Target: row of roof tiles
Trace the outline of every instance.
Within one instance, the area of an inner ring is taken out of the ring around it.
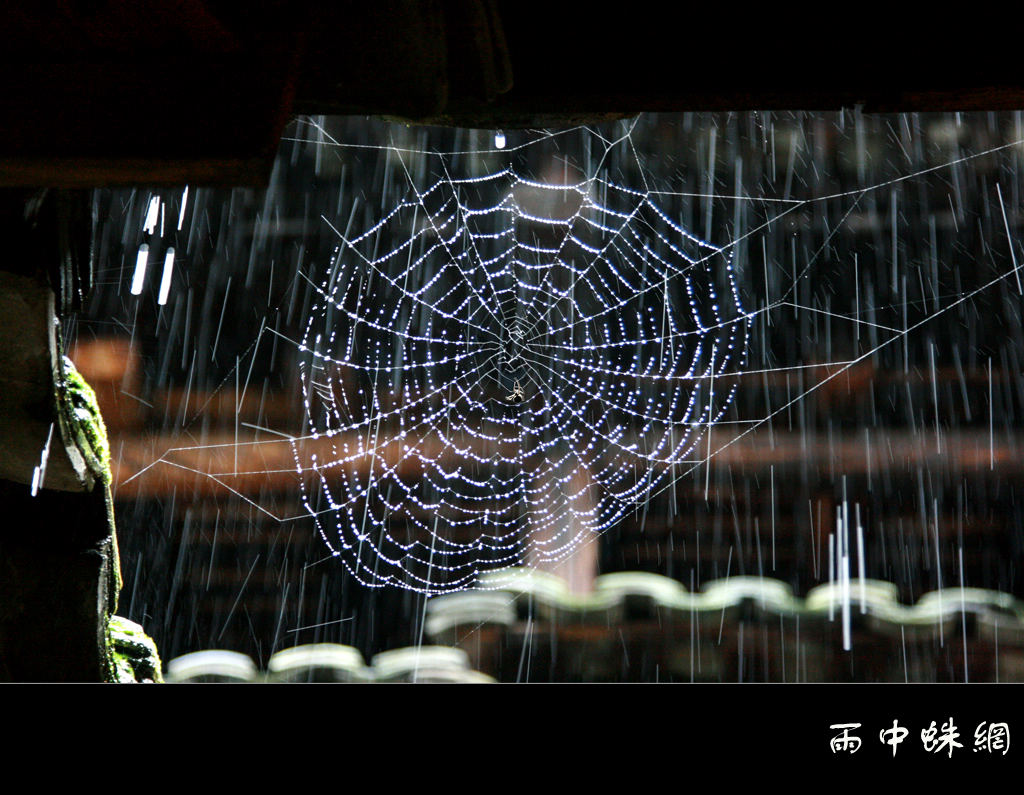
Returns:
[[[478,589],[435,597],[427,603],[426,634],[436,642],[450,642],[455,629],[491,625],[510,626],[527,616],[560,624],[596,624],[608,626],[634,620],[657,619],[661,621],[689,622],[712,613],[726,621],[797,617],[805,624],[838,621],[846,604],[853,620],[877,633],[920,639],[949,632],[953,626],[968,618],[980,638],[998,637],[999,644],[1024,646],[1024,603],[1007,593],[981,588],[945,588],[925,593],[912,606],[900,603],[898,586],[886,581],[853,579],[846,585],[836,582],[816,586],[802,598],[796,597],[788,584],[775,579],[743,576],[710,581],[698,592],[691,592],[675,579],[644,572],[609,573],[595,578],[593,590],[585,594],[572,593],[564,579],[550,573],[524,569],[515,569],[483,576]]]
[[[847,587],[838,583],[819,585],[800,599],[786,583],[769,578],[735,577],[706,583],[700,592],[690,592],[679,582],[663,576],[642,572],[611,573],[597,577],[591,593],[572,594],[565,580],[550,573],[519,569],[484,576],[478,589],[435,597],[427,603],[426,635],[440,645],[402,648],[379,653],[367,664],[358,648],[337,644],[309,644],[276,652],[262,672],[248,655],[222,650],[208,650],[181,656],[167,663],[165,675],[167,682],[419,682],[483,683],[497,680],[472,668],[468,653],[453,646],[468,627],[511,627],[528,615],[537,620],[566,625],[610,626],[656,618],[663,623],[688,623],[712,614],[719,621],[798,619],[809,629],[816,623],[839,621],[846,602],[852,619],[869,631],[900,638],[923,640],[949,632],[962,621],[981,639],[996,640],[1003,647],[1024,647],[1024,603],[1009,594],[981,588],[946,588],[923,594],[914,605],[901,604],[896,584],[874,580],[852,580]]]
[[[205,650],[184,655],[167,662],[164,680],[174,683],[359,682],[492,683],[494,679],[471,668],[468,655],[462,649],[433,646],[400,648],[376,654],[368,666],[358,648],[338,644],[324,643],[302,645],[277,652],[269,659],[266,671],[260,671],[249,655],[223,650]]]

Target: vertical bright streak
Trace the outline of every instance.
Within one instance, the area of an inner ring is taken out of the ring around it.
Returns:
[[[944,646],[943,627],[942,592],[941,563],[941,556],[939,543],[938,514],[937,499],[933,499],[933,525],[935,541],[936,567],[938,610],[939,616],[938,621],[940,646]]]
[[[844,651],[848,651],[852,649],[851,634],[850,572],[849,573],[850,560],[848,554],[844,554],[842,558],[842,591],[843,595],[842,612],[842,619],[843,647]]]
[[[149,248],[147,244],[141,244],[137,254],[136,264],[131,287],[131,295],[140,295],[143,288],[149,253]]]
[[[160,207],[160,200],[158,196],[152,196],[150,200],[145,221],[142,230],[148,234],[153,234],[155,230],[159,215]]]
[[[774,477],[774,465],[770,465],[770,482],[771,504],[771,526],[772,548],[772,569],[775,570],[776,566],[775,533],[775,500]]]
[[[991,356],[988,359],[988,387],[989,409],[990,419],[989,423],[990,437],[990,470],[994,470],[994,410],[993,401],[992,378],[992,373]]]
[[[54,424],[51,422],[46,443],[42,451],[39,465],[34,469],[32,486],[31,487],[31,496],[36,496],[38,492],[43,486],[53,434]]]
[[[707,195],[707,201],[705,217],[705,239],[711,240],[711,225],[713,212],[715,179],[716,151],[717,128],[712,127],[710,131],[710,137],[708,174],[706,191]]]
[[[1004,204],[999,183],[997,181],[997,192],[1009,246],[1014,268],[1014,272],[1018,286],[1019,293],[1024,296],[1024,288],[1021,281],[1019,268],[1014,248],[1014,244],[1009,227]]]
[[[828,553],[829,565],[829,585],[831,586],[835,581],[834,575],[836,555],[835,554],[835,534],[829,533],[829,549]],[[829,621],[834,621],[834,598],[835,590],[830,588],[830,592],[831,596],[829,600]]]
[[[865,561],[863,531],[860,518],[859,502],[855,507],[857,544],[858,552],[859,589],[860,609],[861,614],[866,614],[866,594]]]
[[[171,281],[175,256],[175,249],[172,247],[167,249],[164,262],[161,282],[159,291],[158,304],[164,306],[167,302]]]
[[[856,321],[854,325],[855,333],[855,340],[859,342],[860,325],[860,310],[859,287],[859,269],[858,256],[855,252],[854,257],[854,272],[855,276],[854,280],[855,294],[855,315]]]
[[[963,549],[961,544],[958,550],[959,569],[961,588],[961,608],[963,639],[964,673],[964,682],[968,684],[968,666],[967,643],[966,613],[965,594],[965,586],[963,568]]]
[[[903,661],[905,678],[905,683],[909,683],[909,671],[907,662],[905,632],[905,627],[902,623],[900,626],[901,634],[901,640]]]
[[[766,237],[762,235],[762,252],[764,272],[765,290],[765,304],[766,309],[771,306],[770,295],[770,287],[767,262],[766,241]],[[768,326],[772,325],[771,317],[772,313],[766,311]]]
[[[711,357],[711,374],[709,392],[708,415],[707,444],[707,455],[705,463],[706,471],[705,494],[705,501],[708,501],[710,475],[711,447],[711,442],[713,419],[714,383],[716,347],[713,343]]]
[[[898,215],[897,208],[898,202],[896,190],[893,188],[890,195],[891,201],[891,224],[892,238],[891,242],[892,250],[892,272],[893,276],[892,287],[892,291],[894,295],[897,293],[898,287]],[[906,296],[906,290],[904,285],[903,295]]]
[[[941,455],[941,441],[939,417],[939,410],[937,392],[937,380],[935,360],[935,347],[934,343],[930,343],[929,350],[929,355],[932,386],[932,391],[935,419],[936,452]]]
[[[846,519],[846,513],[844,509],[842,518],[838,522],[840,533],[839,543],[837,544],[840,570],[840,588],[842,596],[842,624],[843,650],[848,652],[851,648],[850,627],[850,594],[848,523]]]
[[[189,191],[189,187],[187,185],[182,194],[177,230],[181,231],[183,224]]]

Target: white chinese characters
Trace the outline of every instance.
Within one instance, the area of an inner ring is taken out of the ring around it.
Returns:
[[[892,753],[895,758],[898,745],[904,741],[910,732],[907,728],[899,726],[897,720],[894,720],[891,728],[880,731],[879,736],[881,743],[892,746]]]
[[[849,733],[861,727],[861,723],[850,723],[848,724],[832,724],[829,728],[835,730],[842,730],[840,734],[832,738],[830,746],[834,754],[842,752],[853,754],[861,747],[862,740],[858,737]]]
[[[1009,728],[1006,723],[988,723],[983,721],[979,724],[974,733],[975,740],[974,747],[975,752],[984,751],[1004,755],[1008,752],[1010,743]]]
[[[936,724],[933,720],[927,729],[922,730],[921,735],[922,744],[926,752],[939,754],[944,748],[948,748],[948,754],[951,759],[954,748],[963,748],[962,743],[957,742],[956,738],[960,736],[951,716],[948,721],[942,725],[942,733],[937,736]]]
[[[920,731],[921,746],[924,752],[931,755],[945,754],[951,759],[954,752],[964,748],[964,743],[959,741],[962,734],[951,716],[939,726],[934,719]],[[975,729],[973,751],[1006,756],[1010,746],[1010,731],[1007,723],[982,721]],[[830,724],[829,729],[840,732],[830,738],[829,746],[833,754],[853,754],[862,748],[862,740],[856,733],[864,724],[852,723]],[[891,726],[879,730],[878,735],[880,743],[891,748],[893,758],[902,744],[910,735],[910,729],[900,725],[898,719],[894,719]]]

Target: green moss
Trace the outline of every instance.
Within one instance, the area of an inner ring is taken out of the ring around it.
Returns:
[[[112,479],[110,464],[110,448],[106,430],[94,391],[80,374],[69,357],[61,356],[62,365],[57,376],[57,398],[58,414],[64,438],[72,442],[81,453],[90,471],[101,483],[106,493],[107,514],[111,535],[111,574],[108,601],[110,614],[117,609],[118,595],[122,586],[119,555],[110,486]]]
[[[105,651],[108,682],[162,682],[161,665],[155,644],[138,625],[114,615],[122,582],[112,498],[110,487],[112,479],[109,441],[95,393],[78,371],[69,357],[61,355],[57,360],[57,368],[54,374],[56,409],[62,440],[78,449],[89,471],[103,489],[110,537],[108,586],[106,613]],[[59,326],[57,332],[58,351],[63,348]]]
[[[110,452],[108,438],[94,391],[79,373],[70,359],[64,355],[62,373],[58,390],[58,402],[62,420],[66,425],[69,435],[81,452],[93,474],[105,484],[111,483]]]
[[[119,616],[110,616],[107,627],[107,648],[111,682],[120,683],[163,683],[162,668],[155,642],[146,634],[141,626]]]
[[[110,574],[108,600],[108,614],[112,614],[117,610],[119,595],[123,585],[121,572],[119,552],[112,496],[109,484],[104,484],[107,517],[110,530],[111,549],[110,554]]]

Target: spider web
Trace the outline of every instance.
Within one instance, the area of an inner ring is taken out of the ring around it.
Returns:
[[[509,149],[492,144],[449,151],[403,142],[369,146],[332,139],[322,124],[307,120],[294,141],[315,143],[318,152],[369,149],[385,163],[380,205],[325,214],[319,220],[334,242],[334,255],[300,275],[312,299],[298,336],[275,332],[297,350],[306,431],[255,445],[288,445],[303,505],[303,516],[274,519],[310,518],[330,552],[367,586],[396,586],[433,595],[481,584],[502,588],[501,572],[561,562],[689,474],[709,475],[712,459],[797,406],[868,359],[906,369],[908,345],[922,327],[1000,285],[1020,283],[1016,248],[1002,207],[1006,246],[992,253],[993,267],[974,283],[950,283],[949,272],[933,267],[914,301],[896,237],[900,191],[917,184],[950,196],[953,224],[965,212],[953,206],[958,164],[1016,151],[1022,137],[975,152],[950,151],[922,170],[888,162],[872,182],[860,168],[856,190],[812,188],[813,197],[790,198],[797,147],[791,146],[783,193],[749,194],[738,174],[734,195],[716,193],[713,167],[705,189],[678,190],[679,175],[654,177],[634,146],[632,122],[611,135],[595,129],[509,134]],[[868,268],[839,248],[838,236],[879,208],[892,211],[892,285],[864,279]],[[778,329],[783,313],[799,322],[797,334],[819,340],[818,318],[835,334],[820,356],[808,358],[805,344],[782,357]],[[735,399],[741,381],[786,378],[786,400],[757,406]],[[824,227],[823,244],[804,251],[778,229],[803,214]],[[171,450],[158,461],[198,472],[229,488],[237,469],[195,469],[186,456],[202,447]],[[713,203],[758,211],[745,223],[737,209],[731,224],[712,223]],[[752,244],[768,239],[778,248],[759,252],[759,269],[749,265]],[[828,295],[840,278],[855,285],[843,300]],[[694,199],[707,200],[704,219],[694,214]]]
[[[694,451],[707,428],[724,415],[736,390],[734,372],[745,364],[750,318],[743,309],[730,255],[687,232],[653,201],[650,193],[613,182],[597,173],[569,182],[536,181],[510,167],[478,177],[451,177],[443,156],[436,156],[442,177],[421,189],[402,163],[410,185],[404,197],[374,226],[350,238],[333,227],[341,241],[331,267],[319,285],[301,343],[303,394],[311,438],[332,440],[327,457],[295,447],[296,470],[302,475],[303,502],[330,550],[367,584],[394,584],[430,591],[471,586],[483,571],[537,563],[556,563],[618,521],[684,464],[697,462]]]

